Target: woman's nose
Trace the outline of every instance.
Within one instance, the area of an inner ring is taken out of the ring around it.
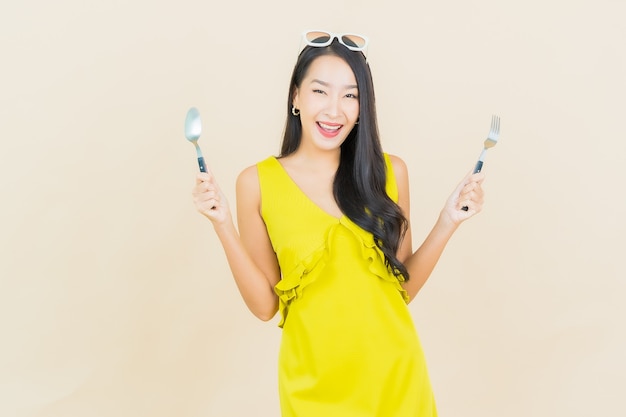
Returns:
[[[338,98],[330,98],[328,102],[327,109],[327,114],[331,117],[335,117],[339,115],[341,110],[341,100]]]

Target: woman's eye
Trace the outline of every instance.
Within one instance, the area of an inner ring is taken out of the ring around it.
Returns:
[[[318,89],[314,89],[313,92],[319,94],[323,94],[326,93],[322,90]]]
[[[358,99],[358,95],[356,94],[350,93],[346,95],[347,98],[351,98]]]

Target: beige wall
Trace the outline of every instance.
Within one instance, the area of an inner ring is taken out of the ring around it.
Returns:
[[[188,107],[198,106],[206,129],[199,143],[234,206],[234,180],[240,169],[278,151],[288,79],[304,28],[362,32],[371,37],[369,59],[376,83],[381,129],[386,150],[401,155],[410,167],[415,244],[423,238],[448,193],[474,163],[494,112],[502,117],[502,138],[485,163],[487,199],[485,211],[459,230],[425,289],[411,306],[424,345],[442,416],[493,417],[622,415],[626,369],[623,301],[626,289],[624,159],[626,103],[625,2],[616,0],[385,2],[360,0],[303,2],[106,1],[4,2],[0,8],[0,231],[0,416],[152,416],[278,416],[275,371],[280,332],[275,321],[263,324],[248,313],[238,295],[211,226],[194,211],[189,194],[196,169],[193,147],[183,137],[182,123]]]

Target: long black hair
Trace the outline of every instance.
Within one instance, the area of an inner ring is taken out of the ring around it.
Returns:
[[[409,276],[405,266],[397,259],[396,254],[401,241],[408,228],[408,222],[400,208],[386,193],[386,166],[378,131],[372,75],[363,53],[349,50],[335,39],[328,47],[316,47],[308,46],[300,53],[292,74],[286,110],[287,118],[280,156],[284,157],[296,151],[302,139],[302,127],[299,117],[294,117],[291,112],[294,97],[313,61],[320,56],[333,55],[341,58],[349,65],[355,76],[359,93],[359,123],[355,126],[341,146],[340,161],[333,183],[333,193],[339,207],[348,218],[365,230],[373,234],[375,243],[385,255],[385,264],[397,278],[408,280]]]

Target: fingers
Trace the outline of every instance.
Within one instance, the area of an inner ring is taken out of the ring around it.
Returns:
[[[204,183],[194,190],[193,195],[194,202],[200,211],[204,212],[219,206],[221,200],[221,196],[219,192],[215,188],[211,188]]]
[[[215,178],[210,170],[207,170],[207,172],[201,172],[197,173],[194,191],[202,192],[208,190],[212,190],[214,189],[219,192],[221,191],[219,186]]]
[[[467,211],[471,210],[476,212],[481,210],[484,200],[484,192],[482,186],[485,176],[483,173],[469,174],[464,181],[460,184],[457,202],[457,209],[461,209],[464,207],[468,207]]]
[[[470,171],[465,177],[457,186],[446,202],[443,212],[452,223],[458,224],[470,218],[482,210],[484,197],[484,192],[482,187],[485,177],[484,173],[477,173],[475,174]]]
[[[212,172],[207,168],[207,172],[198,172],[196,176],[196,184],[198,184],[205,181],[209,182],[211,181],[215,181],[215,179]]]
[[[211,172],[208,171],[204,173],[201,172],[196,175],[196,183],[192,191],[192,197],[197,209],[202,213],[207,214],[212,210],[220,206],[222,198],[222,194],[220,189]]]

